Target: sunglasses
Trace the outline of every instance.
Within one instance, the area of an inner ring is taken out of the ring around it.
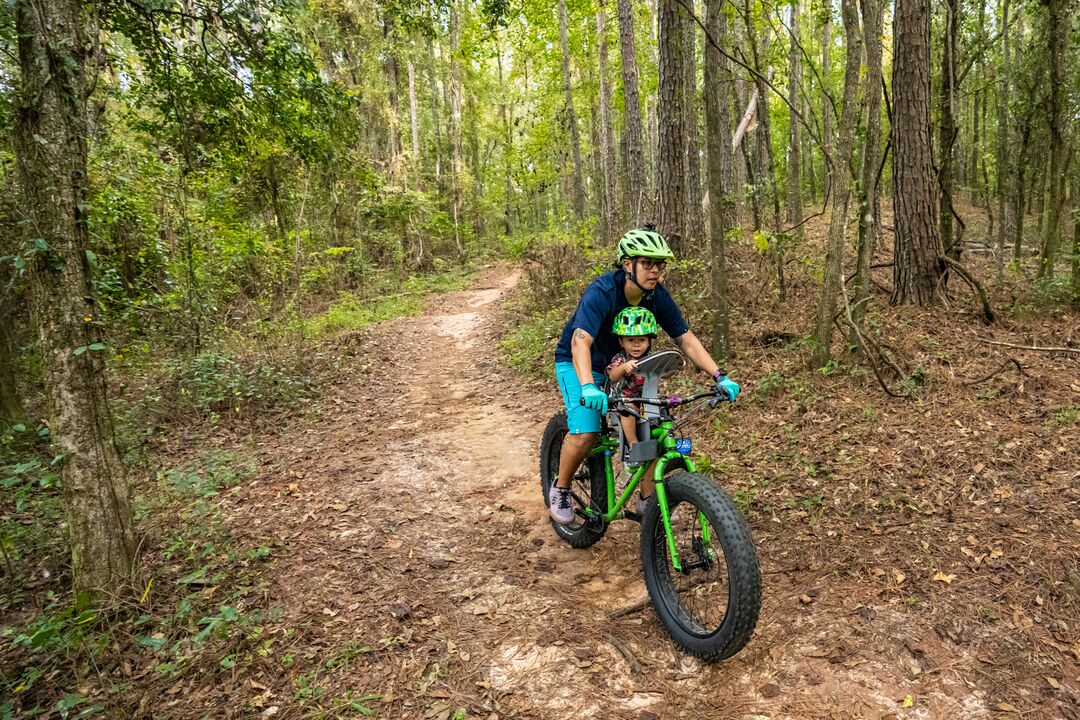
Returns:
[[[643,268],[647,270],[651,270],[655,269],[662,270],[666,267],[666,261],[662,260],[656,260],[648,258],[640,258],[638,261]]]

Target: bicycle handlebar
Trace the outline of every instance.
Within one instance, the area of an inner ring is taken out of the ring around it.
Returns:
[[[614,405],[632,403],[644,404],[666,408],[672,408],[709,397],[713,397],[716,402],[728,400],[727,396],[717,388],[710,391],[697,394],[688,397],[670,396],[663,398],[645,398],[623,397],[613,393],[608,395],[609,406]],[[584,405],[584,398],[580,398],[580,404]]]

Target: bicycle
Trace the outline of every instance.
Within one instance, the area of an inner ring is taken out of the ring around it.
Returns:
[[[676,430],[695,412],[705,406],[715,408],[725,397],[718,389],[684,398],[658,396],[659,380],[681,368],[684,358],[676,351],[664,351],[645,358],[636,369],[645,379],[642,398],[623,398],[609,393],[609,411],[603,418],[599,441],[575,473],[571,492],[576,522],[565,525],[551,520],[557,535],[574,548],[586,548],[601,539],[610,523],[622,517],[641,522],[640,553],[648,594],[665,629],[681,649],[706,661],[726,659],[740,651],[749,640],[758,619],[761,597],[760,572],[755,548],[744,517],[732,500],[709,476],[699,474],[691,457],[692,439],[676,437]],[[550,487],[557,479],[562,443],[568,431],[565,409],[549,420],[540,446],[540,468],[543,497],[547,506]],[[635,443],[625,462],[638,464],[618,498],[613,459],[624,447],[621,427],[616,413],[626,410],[638,418],[638,436],[649,438]],[[651,466],[656,489],[641,515],[624,508]],[[677,423],[671,413],[674,408],[692,405]]]

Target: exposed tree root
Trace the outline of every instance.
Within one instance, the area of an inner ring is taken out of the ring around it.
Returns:
[[[952,269],[966,282],[979,299],[982,305],[984,324],[989,325],[994,322],[995,316],[990,306],[986,292],[982,286],[966,268],[959,262],[947,256],[940,256],[939,260]]]
[[[1010,366],[1014,366],[1022,377],[1027,375],[1022,366],[1015,358],[1008,358],[999,368],[984,376],[976,379],[961,381],[965,385],[976,385],[990,379],[1009,368]]]

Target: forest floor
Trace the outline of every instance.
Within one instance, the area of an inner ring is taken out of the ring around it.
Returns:
[[[380,322],[343,345],[330,380],[311,409],[235,443],[255,459],[256,472],[219,500],[237,545],[269,545],[274,553],[258,603],[280,609],[262,636],[277,643],[260,660],[229,672],[215,667],[173,683],[152,676],[135,683],[131,703],[139,717],[269,717],[504,718],[1077,718],[1080,695],[1080,362],[1068,354],[1022,353],[1024,376],[1009,369],[974,387],[946,381],[942,373],[970,378],[991,371],[1006,355],[970,339],[1051,340],[1007,321],[992,332],[975,325],[946,340],[933,317],[927,331],[913,329],[914,309],[898,346],[927,347],[939,363],[926,371],[940,389],[915,400],[887,400],[868,375],[851,372],[791,382],[779,371],[782,347],[753,347],[740,363],[744,399],[700,428],[714,473],[746,510],[761,560],[765,598],[752,642],[733,659],[707,666],[677,651],[649,607],[610,618],[645,599],[635,523],[618,521],[592,549],[572,550],[554,535],[541,498],[536,457],[543,426],[561,402],[553,385],[516,376],[500,364],[497,346],[510,321],[505,307],[523,273],[503,265],[489,270],[470,290],[434,296],[422,316]],[[1053,320],[1058,345],[1078,340],[1076,317]]]

